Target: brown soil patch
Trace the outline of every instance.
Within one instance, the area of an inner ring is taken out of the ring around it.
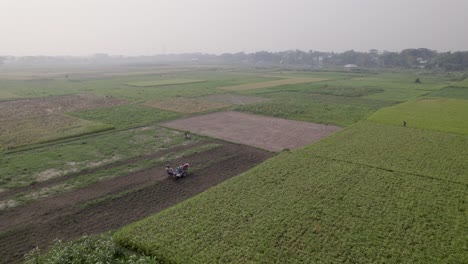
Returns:
[[[245,146],[227,143],[215,142],[223,145],[201,153],[197,153],[172,162],[173,165],[188,161],[194,166],[193,173],[186,178],[175,180],[168,178],[165,174],[164,168],[156,168],[135,172],[128,175],[100,182],[90,187],[73,191],[59,196],[40,200],[28,205],[10,209],[0,214],[0,251],[2,255],[0,263],[13,263],[20,262],[24,254],[37,246],[44,249],[52,243],[55,238],[66,240],[72,240],[86,234],[93,234],[116,229],[174,205],[249,169],[259,163],[272,156],[272,153]],[[81,207],[84,203],[113,194],[117,194],[137,187],[134,192],[93,205]]]
[[[241,105],[250,104],[267,101],[272,99],[259,97],[251,96],[247,96],[228,94],[220,94],[218,95],[212,95],[204,97],[202,97],[199,99],[210,101],[212,101],[225,104],[234,105]]]
[[[205,101],[196,99],[177,98],[179,99],[171,99],[166,101],[154,102],[145,102],[144,106],[166,110],[181,113],[190,113],[203,112],[216,109],[224,108],[229,105],[216,102]]]
[[[225,140],[253,146],[273,151],[280,151],[286,148],[293,149],[312,143],[340,129],[336,126],[310,123],[256,115],[247,114],[238,112],[228,111],[214,113],[176,120],[163,123],[162,125],[175,129],[191,131],[191,132]]]
[[[244,84],[232,86],[219,87],[221,88],[219,89],[233,91],[238,91],[256,89],[274,87],[283,85],[294,84],[306,83],[324,81],[329,79],[323,78],[310,78],[303,77],[305,78],[292,78],[270,81]]]

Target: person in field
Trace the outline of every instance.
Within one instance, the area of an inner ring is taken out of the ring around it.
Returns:
[[[185,139],[187,139],[187,140],[191,138],[189,132],[185,132]]]
[[[169,165],[167,165],[166,168],[166,174],[167,172],[168,176],[172,176],[174,175],[174,171],[173,168]]]
[[[403,121],[403,126],[406,127],[407,123],[406,121]]]

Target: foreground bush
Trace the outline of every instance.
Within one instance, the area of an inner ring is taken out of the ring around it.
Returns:
[[[122,248],[115,244],[110,233],[104,233],[106,234],[91,236],[85,236],[75,241],[69,242],[64,242],[58,239],[48,252],[44,253],[38,248],[33,250],[25,256],[25,264],[41,264],[68,263],[72,264],[77,263],[83,264],[84,263],[138,263],[158,263],[154,258],[145,256],[137,256]]]

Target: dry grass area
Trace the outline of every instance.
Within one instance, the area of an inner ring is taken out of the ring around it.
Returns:
[[[45,114],[13,119],[4,119],[0,120],[1,124],[0,129],[0,149],[6,149],[61,138],[101,131],[113,128],[112,126],[93,122],[61,114]]]
[[[294,84],[306,83],[324,81],[329,79],[323,78],[312,78],[308,77],[310,78],[292,78],[270,81],[262,82],[245,84],[230,86],[221,87],[219,88],[223,90],[234,91],[239,91],[256,89],[274,87],[283,85]]]
[[[105,130],[113,127],[111,126],[84,120],[74,117],[63,115],[66,112],[97,108],[122,104],[127,103],[123,100],[118,100],[110,97],[87,94],[75,95],[56,96],[8,101],[0,102],[0,149],[21,146],[59,138]]]
[[[146,102],[143,106],[149,107],[156,108],[169,111],[181,113],[187,113],[185,114],[193,113],[202,112],[228,107],[229,105],[223,103],[213,102],[196,99],[186,99],[178,98],[176,99],[172,99],[164,101],[155,102],[153,101]]]

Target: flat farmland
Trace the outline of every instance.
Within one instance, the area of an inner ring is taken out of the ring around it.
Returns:
[[[251,168],[272,156],[270,152],[246,146],[211,140],[207,140],[198,144],[181,146],[176,147],[127,160],[128,163],[159,161],[146,168],[132,171],[121,176],[101,181],[92,185],[38,200],[31,203],[8,209],[0,214],[0,248],[1,256],[0,263],[19,263],[25,254],[37,246],[44,250],[56,239],[71,240],[86,234],[95,234],[116,229],[146,217],[178,203],[210,188]],[[185,178],[176,180],[167,177],[164,168],[166,162],[174,166],[188,161],[192,164],[191,174]],[[107,170],[113,167],[118,168],[123,163],[105,165]],[[42,184],[52,186],[58,183],[52,179]],[[167,159],[168,151],[180,155]],[[180,152],[192,150],[192,153],[181,157]],[[203,150],[203,146],[213,145],[217,147]],[[97,170],[105,168],[94,168]],[[77,174],[73,177],[81,176]]]
[[[328,80],[327,78],[316,78],[318,77],[313,78],[309,77],[309,78],[304,77],[302,78],[293,78],[285,79],[270,81],[255,83],[251,83],[232,86],[227,86],[221,87],[221,89],[231,91],[239,91],[266,88],[279,86],[293,84],[298,84],[305,83],[318,82]]]
[[[177,99],[172,99],[164,101],[150,101],[145,103],[144,106],[154,108],[180,113],[185,113],[183,114],[202,112],[228,107],[230,105],[226,104],[217,102],[206,101],[198,99],[183,98],[175,98]]]
[[[168,79],[164,80],[165,79],[161,80],[147,81],[127,83],[128,86],[141,87],[146,87],[163,86],[168,85],[185,84],[203,82],[207,81],[206,80],[186,79]]]
[[[463,134],[468,134],[468,100],[463,99],[441,98],[424,98],[406,102],[379,110],[369,117],[369,120],[379,123],[401,126],[403,121],[407,121],[407,127],[426,129]]]
[[[127,103],[123,100],[120,100],[104,96],[98,96],[90,94],[77,95],[55,96],[0,102],[0,148],[11,148],[56,139],[101,131],[114,128],[113,126],[95,122],[83,120],[75,117],[64,115],[65,112],[77,110],[92,109],[98,107],[102,107],[119,105]]]
[[[239,105],[252,104],[267,101],[272,99],[262,97],[250,96],[231,94],[219,94],[217,95],[211,95],[198,98],[203,100],[216,102],[224,104],[233,105]]]
[[[316,141],[339,130],[340,127],[329,125],[323,125],[311,123],[254,115],[231,111],[213,113],[161,123],[162,125],[171,128],[190,131],[194,133],[257,147],[273,151],[280,151],[287,148],[292,149],[298,148]]]

